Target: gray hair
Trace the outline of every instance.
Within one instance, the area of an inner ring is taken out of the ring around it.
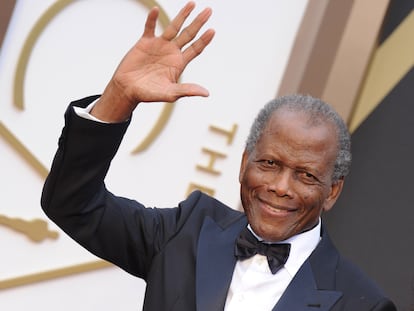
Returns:
[[[266,126],[270,118],[274,112],[282,108],[293,111],[304,112],[309,115],[311,122],[315,125],[321,122],[330,122],[336,127],[338,146],[337,156],[335,161],[333,174],[332,178],[334,182],[344,177],[349,173],[352,159],[351,150],[351,140],[349,132],[346,125],[343,120],[333,108],[321,100],[308,95],[293,94],[284,96],[274,99],[269,102],[261,109],[252,125],[249,135],[247,139],[245,149],[248,154],[252,153]]]

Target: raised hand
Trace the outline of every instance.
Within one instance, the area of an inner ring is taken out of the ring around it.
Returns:
[[[159,12],[158,8],[153,8],[148,14],[143,35],[122,60],[101,97],[91,112],[95,116],[103,121],[116,122],[128,119],[139,102],[172,102],[184,96],[208,96],[208,91],[199,85],[191,83],[178,83],[179,78],[185,68],[194,58],[198,56],[211,41],[214,35],[214,30],[210,29],[204,32],[199,38],[195,39],[202,26],[207,22],[212,12],[209,8],[204,9],[188,26],[182,29],[183,24],[196,6],[192,1],[185,5],[160,36],[155,36],[155,28]]]

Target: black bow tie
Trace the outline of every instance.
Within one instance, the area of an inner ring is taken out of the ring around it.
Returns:
[[[286,262],[288,258],[290,250],[290,244],[286,243],[279,243],[269,244],[261,242],[253,235],[247,227],[240,233],[240,234],[236,241],[235,252],[235,256],[240,260],[247,259],[257,254],[260,254],[266,256],[272,274],[275,274]]]

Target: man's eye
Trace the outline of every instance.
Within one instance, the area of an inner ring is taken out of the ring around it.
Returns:
[[[268,168],[273,167],[275,167],[277,165],[276,161],[272,160],[263,159],[258,161],[257,161],[260,165],[260,166]]]
[[[318,181],[318,179],[312,174],[308,172],[302,171],[304,172],[300,172],[300,175],[304,180],[309,181]]]
[[[273,168],[278,167],[280,163],[274,160],[263,160],[262,163],[264,166]]]

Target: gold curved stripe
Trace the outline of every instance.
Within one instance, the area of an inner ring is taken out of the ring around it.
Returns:
[[[23,46],[21,54],[17,66],[14,81],[14,106],[21,110],[24,110],[24,97],[23,99],[24,80],[30,55],[37,40],[44,29],[51,20],[62,10],[76,0],[58,0],[45,12],[34,26]],[[112,264],[102,260],[36,273],[4,280],[0,280],[0,290],[57,278],[113,266]],[[44,178],[46,178],[48,171],[30,152],[8,129],[0,120],[0,135],[33,167]],[[162,130],[171,114],[175,104],[171,103],[166,103],[155,125],[145,140],[136,148],[138,153],[148,147],[151,142]],[[160,8],[159,21],[164,29],[169,23],[169,19],[164,10],[153,0],[137,0],[142,4],[149,9],[155,6]]]
[[[100,269],[111,267],[114,266],[110,263],[102,260],[81,264],[68,267],[35,273],[19,277],[12,278],[5,280],[0,280],[0,290],[8,289],[24,285],[26,285],[58,278]]]
[[[356,104],[354,113],[350,123],[350,131],[353,132],[368,116],[384,98],[398,83],[401,79],[414,65],[414,40],[412,39],[414,27],[414,10],[400,24],[375,52],[372,63],[370,67],[359,98]]]
[[[16,108],[20,110],[24,110],[24,78],[26,74],[28,63],[34,46],[40,35],[55,16],[69,5],[75,2],[74,0],[59,0],[50,7],[40,18],[33,27],[24,44],[17,65],[14,81],[13,103]],[[161,133],[172,113],[175,103],[166,103],[163,108],[157,121],[146,137],[138,146],[133,149],[132,153],[135,154],[147,149],[157,136]],[[155,0],[137,0],[142,4],[149,9],[155,6],[159,7],[159,22],[163,28],[166,28],[170,21],[166,13]]]
[[[17,65],[14,82],[14,104],[18,109],[23,110],[24,106],[23,91],[24,79],[26,72],[29,59],[34,46],[37,40],[44,29],[51,20],[62,10],[68,5],[74,1],[72,0],[60,0],[53,4],[41,17],[33,27],[23,46],[21,54]]]
[[[175,104],[171,103],[167,103],[164,107],[157,120],[155,124],[147,135],[140,143],[140,144],[131,151],[132,154],[136,154],[141,152],[147,149],[155,139],[162,131],[166,125],[168,120],[170,117],[174,108]]]
[[[16,152],[22,156],[25,161],[44,179],[48,176],[48,171],[44,165],[24,146],[7,128],[0,120],[0,136],[4,138],[13,148]]]

